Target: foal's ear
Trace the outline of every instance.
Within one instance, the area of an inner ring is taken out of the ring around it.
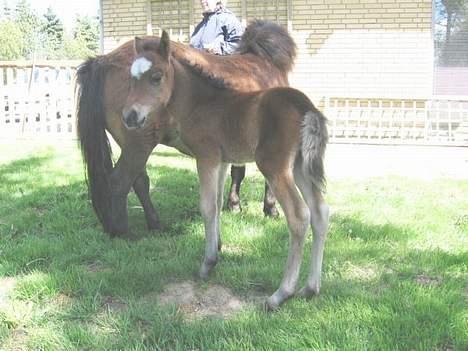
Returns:
[[[159,54],[163,57],[167,59],[169,58],[170,50],[170,41],[168,33],[165,31],[163,31],[162,34],[160,41],[159,50]]]
[[[144,41],[142,38],[136,37],[134,39],[134,48],[137,54],[139,54],[143,51]]]

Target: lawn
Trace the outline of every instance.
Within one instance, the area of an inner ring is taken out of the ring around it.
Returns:
[[[148,169],[152,184],[151,195],[160,213],[164,228],[159,232],[147,232],[142,210],[134,194],[129,195],[129,218],[131,230],[138,240],[109,239],[102,231],[88,201],[80,155],[75,146],[49,147],[0,144],[0,350],[464,350],[468,349],[467,271],[468,255],[468,180],[442,179],[425,180],[390,176],[357,179],[329,178],[326,198],[332,209],[331,222],[325,252],[321,295],[310,300],[290,299],[278,312],[266,313],[260,309],[261,301],[279,285],[286,256],[288,239],[284,217],[278,220],[264,219],[262,212],[263,179],[251,165],[243,188],[244,210],[241,214],[222,213],[223,249],[217,268],[207,283],[194,279],[204,252],[203,226],[198,209],[198,185],[193,161],[166,147],[151,156]],[[169,298],[186,293],[195,288],[198,301],[186,300],[177,306]],[[308,263],[311,240],[309,235],[304,261]],[[302,286],[308,272],[304,263],[300,281]],[[227,309],[233,300],[236,306]]]

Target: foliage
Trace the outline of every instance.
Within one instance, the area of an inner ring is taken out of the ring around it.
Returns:
[[[43,15],[45,19],[42,30],[46,38],[45,45],[46,50],[47,54],[47,58],[58,58],[62,55],[63,49],[63,44],[64,30],[63,25],[61,21],[54,12],[52,8],[49,7],[46,14]]]
[[[438,59],[440,65],[449,66],[468,66],[468,3],[464,0],[437,0],[435,4],[435,16],[436,28],[435,32],[436,52]]]
[[[41,33],[40,29],[42,24],[42,19],[32,10],[30,5],[27,0],[21,0],[17,5],[14,12],[14,22],[19,30],[21,31],[23,37],[22,42],[22,47],[21,56],[27,59],[31,59],[33,54],[40,44],[41,40]]]
[[[151,194],[159,210],[164,228],[159,232],[147,232],[140,204],[133,193],[129,200],[130,225],[139,240],[111,239],[104,234],[89,204],[79,153],[74,144],[60,144],[52,148],[16,142],[0,144],[0,287],[15,284],[6,303],[0,303],[0,350],[274,350],[468,350],[466,297],[467,267],[468,180],[450,179],[416,179],[397,177],[330,178],[326,197],[333,211],[326,245],[321,295],[309,300],[291,299],[276,313],[264,314],[259,307],[260,301],[278,286],[286,257],[287,237],[284,216],[277,220],[263,219],[261,198],[264,181],[250,165],[243,190],[244,208],[241,214],[222,213],[223,245],[218,266],[208,282],[195,284],[203,291],[215,284],[228,288],[248,305],[229,319],[206,318],[197,321],[186,317],[191,305],[160,306],[159,294],[168,283],[192,281],[204,252],[204,229],[198,206],[198,186],[194,161],[168,148],[159,149],[149,158],[148,171],[154,188]],[[310,258],[311,237],[306,241],[305,260]],[[299,280],[304,283],[307,271],[304,266]]]
[[[78,16],[76,19],[76,23],[74,29],[74,39],[83,43],[89,51],[94,52],[98,51],[99,35],[99,24],[97,18],[92,17],[88,16]]]
[[[18,59],[22,57],[24,39],[23,34],[13,21],[8,20],[0,21],[0,60],[13,60]]]
[[[97,18],[86,16],[77,16],[72,36],[65,35],[64,40],[64,56],[67,58],[76,58],[85,59],[95,55],[99,48],[99,26]]]
[[[1,24],[0,41],[3,45],[0,49],[1,59],[32,59],[34,55],[38,59],[83,59],[94,55],[98,52],[99,44],[99,28],[97,19],[89,16],[78,16],[73,27],[66,30],[61,20],[53,10],[52,8],[48,8],[46,13],[40,17],[31,7],[29,0],[22,0],[17,3],[8,20],[3,20]]]

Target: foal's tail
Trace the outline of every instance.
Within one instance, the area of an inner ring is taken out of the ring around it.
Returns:
[[[283,96],[287,96],[289,102],[293,104],[297,110],[303,117],[301,129],[300,144],[299,151],[296,158],[296,165],[301,166],[303,174],[309,179],[311,179],[314,187],[317,191],[324,192],[326,183],[323,160],[326,147],[328,141],[327,120],[325,116],[317,109],[306,95],[300,91],[292,88],[273,88],[273,90],[283,93]]]
[[[302,160],[302,167],[303,173],[311,178],[314,186],[317,190],[323,192],[325,189],[326,182],[323,161],[326,145],[328,141],[327,121],[324,115],[310,102],[310,109],[305,113],[302,127],[301,138],[301,144],[300,148]]]
[[[108,225],[110,222],[110,196],[109,175],[113,167],[110,144],[105,131],[105,127],[104,90],[106,67],[98,62],[97,58],[90,58],[78,68],[77,77],[78,86],[77,87],[77,127],[80,144],[87,176],[88,189],[91,196],[92,204],[98,218],[103,225],[105,231],[108,231]]]

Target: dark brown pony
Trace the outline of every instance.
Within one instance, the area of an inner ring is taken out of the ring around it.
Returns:
[[[160,228],[159,216],[151,201],[149,194],[149,181],[146,171],[146,162],[151,152],[158,143],[168,144],[171,139],[171,133],[177,132],[175,126],[161,119],[145,124],[144,128],[136,130],[128,130],[122,122],[122,110],[131,85],[130,68],[136,56],[133,41],[130,41],[108,54],[91,59],[81,65],[78,71],[78,132],[87,171],[88,184],[94,209],[105,231],[113,235],[124,235],[128,234],[127,196],[132,186],[142,204],[149,230]],[[171,61],[177,62],[190,72],[220,91],[231,90],[243,92],[254,91],[271,87],[288,85],[287,74],[291,69],[295,57],[296,47],[286,30],[271,22],[256,21],[247,28],[241,42],[238,54],[224,57],[207,54],[178,43],[171,43]],[[111,134],[122,150],[119,160],[113,165],[106,129]],[[265,210],[274,212],[274,196],[266,192],[265,197]],[[238,201],[238,194],[231,192],[229,199],[235,205]],[[238,180],[232,184],[234,189],[238,189]]]
[[[274,88],[247,93],[242,93],[229,89],[219,89],[215,81],[209,79],[173,58],[170,41],[165,31],[161,39],[135,39],[135,48],[137,55],[131,66],[132,83],[123,110],[122,120],[128,131],[145,135],[145,128],[149,125],[165,126],[160,131],[161,141],[195,157],[200,184],[200,207],[205,226],[206,242],[205,255],[200,271],[201,278],[207,278],[217,261],[220,244],[220,212],[222,207],[224,183],[228,165],[255,161],[259,169],[267,180],[285,213],[290,233],[289,253],[282,281],[277,291],[266,300],[267,309],[275,309],[295,293],[307,229],[311,224],[314,236],[312,250],[311,268],[306,286],[299,292],[307,297],[319,293],[323,252],[328,223],[328,207],[321,196],[325,181],[323,165],[323,159],[327,138],[326,119],[302,92],[288,87]]]

